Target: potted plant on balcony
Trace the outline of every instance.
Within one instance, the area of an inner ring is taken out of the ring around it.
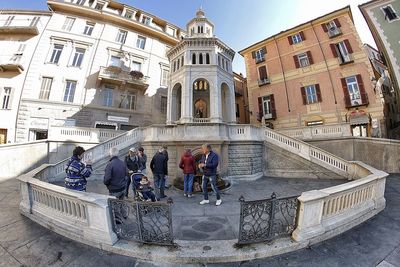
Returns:
[[[134,70],[135,71],[131,71],[130,74],[133,79],[139,80],[143,78],[144,76],[142,72]]]

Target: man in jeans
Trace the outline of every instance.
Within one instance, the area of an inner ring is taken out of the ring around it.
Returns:
[[[199,168],[202,168],[203,170],[202,187],[204,198],[200,203],[202,205],[209,203],[207,187],[209,181],[211,184],[212,189],[216,194],[216,199],[217,197],[216,206],[220,206],[222,202],[219,191],[216,184],[216,173],[219,161],[218,156],[214,151],[213,153],[211,146],[208,144],[203,144],[202,147],[203,154]]]
[[[162,198],[166,198],[167,197],[164,193],[165,187],[165,178],[168,174],[168,160],[166,155],[164,152],[164,148],[160,148],[158,152],[154,155],[150,163],[150,168],[152,171],[154,179],[154,183],[156,191],[156,195],[158,200]]]
[[[109,152],[111,157],[106,167],[105,172],[104,179],[104,183],[107,187],[109,191],[109,195],[114,196],[118,199],[123,200],[126,192],[126,187],[127,183],[126,178],[126,165],[123,161],[118,158],[119,151],[117,147],[112,147]]]

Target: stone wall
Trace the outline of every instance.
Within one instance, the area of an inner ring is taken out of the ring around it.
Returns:
[[[388,139],[366,138],[349,137],[347,138],[338,138],[326,140],[310,141],[309,143],[329,152],[334,154],[347,160],[352,160],[361,161],[377,169],[390,173],[400,173],[400,141]]]
[[[234,142],[228,145],[228,176],[242,176],[258,174],[263,172],[263,162],[264,158],[263,153],[263,142]]]

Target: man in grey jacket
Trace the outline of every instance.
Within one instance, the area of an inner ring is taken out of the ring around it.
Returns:
[[[124,162],[118,158],[119,151],[117,147],[112,147],[109,152],[111,158],[106,166],[104,178],[104,183],[107,187],[109,191],[109,195],[114,196],[117,198],[122,200],[124,198],[127,184],[126,177],[127,173],[126,172],[127,168]]]

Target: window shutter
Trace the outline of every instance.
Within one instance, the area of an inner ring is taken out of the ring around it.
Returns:
[[[255,51],[253,51],[252,54],[252,58],[255,59],[256,55],[255,56]]]
[[[338,56],[337,50],[336,49],[336,45],[334,44],[330,44],[330,46],[333,56],[337,58]]]
[[[301,88],[301,92],[303,103],[303,105],[307,105],[307,98],[305,90],[305,87],[301,87],[300,90]]]
[[[348,39],[345,39],[344,42],[346,46],[348,53],[352,54],[353,52],[352,48]]]
[[[297,55],[293,56],[293,57],[296,68],[300,68],[299,60],[298,59]]]
[[[270,95],[270,104],[272,116],[272,118],[276,118],[277,117],[276,115],[276,111],[275,104],[274,95],[272,95],[274,94]]]
[[[318,99],[317,100],[318,102],[322,102],[322,97],[320,89],[320,85],[318,84],[315,85],[316,90],[316,94]]]
[[[335,18],[334,21],[335,24],[339,29],[341,26],[340,22],[338,18]]]
[[[314,62],[310,51],[308,51],[306,52],[310,65],[314,64]]]
[[[290,45],[293,45],[293,41],[292,36],[288,36],[288,40]]]
[[[261,121],[261,119],[263,115],[263,108],[262,97],[258,97],[258,111],[259,109],[257,119],[259,121]]]
[[[302,41],[306,40],[305,36],[303,31],[300,31],[299,33],[302,40]]]
[[[350,107],[351,105],[350,101],[350,97],[347,85],[346,79],[344,78],[341,79],[342,88],[343,90],[345,103],[346,107]]]
[[[259,76],[260,80],[266,79],[267,77],[267,75],[266,66],[261,66],[259,69]]]
[[[326,23],[321,24],[322,27],[324,32],[328,32],[328,27],[327,29]]]
[[[359,88],[361,96],[362,104],[368,104],[368,100],[364,85],[362,79],[361,75],[359,74],[357,75],[356,76],[356,77]]]

